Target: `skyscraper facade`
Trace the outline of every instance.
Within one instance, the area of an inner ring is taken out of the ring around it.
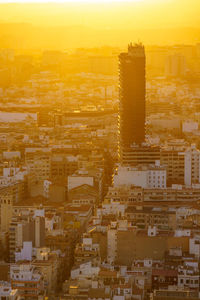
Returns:
[[[120,144],[121,156],[124,151],[130,151],[130,148],[135,145],[141,145],[141,143],[145,141],[145,94],[146,88],[145,81],[145,66],[146,62],[144,45],[140,44],[128,45],[128,53],[121,53],[119,56],[119,100],[120,98],[119,113]]]

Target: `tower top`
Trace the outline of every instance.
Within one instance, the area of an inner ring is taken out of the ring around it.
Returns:
[[[144,45],[141,43],[137,43],[133,44],[131,42],[128,46],[128,55],[132,56],[143,57],[145,56],[145,52]]]

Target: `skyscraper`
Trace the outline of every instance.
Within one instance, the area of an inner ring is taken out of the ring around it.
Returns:
[[[146,91],[145,82],[145,50],[143,44],[129,44],[127,53],[121,53],[119,56],[119,85],[120,83],[119,92],[120,103],[119,112],[120,137],[120,141],[121,155],[123,151],[130,151],[131,146],[135,145],[139,145],[145,141],[145,89]]]

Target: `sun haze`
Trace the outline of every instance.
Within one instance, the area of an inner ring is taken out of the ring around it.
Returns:
[[[193,44],[199,41],[195,37],[200,36],[199,31],[200,26],[199,22],[200,0],[190,0],[190,5],[188,5],[188,0],[132,0],[128,1],[112,0],[69,0],[49,1],[45,0],[41,1],[37,0],[33,1],[25,0],[18,1],[0,0],[0,36],[5,36],[9,35],[16,40],[19,33],[25,41],[30,47],[35,46],[35,37],[37,37],[37,47],[67,48],[70,40],[71,47],[110,45],[116,46],[125,45],[133,37],[137,39],[140,38],[147,44],[159,44],[178,43],[180,42]],[[17,24],[26,23],[18,29],[11,24]],[[44,31],[48,27],[54,28],[51,33]],[[55,44],[52,46],[52,37],[54,37]],[[5,3],[7,2],[17,2],[15,3]]]

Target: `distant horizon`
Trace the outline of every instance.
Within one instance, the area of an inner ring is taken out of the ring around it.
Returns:
[[[30,48],[61,49],[88,47],[100,47],[105,45],[115,47],[123,47],[131,41],[141,40],[146,45],[155,45],[196,44],[200,42],[200,24],[199,20],[200,0],[190,0],[190,6],[187,0],[142,0],[140,1],[134,1],[94,2],[73,2],[63,3],[59,2],[39,3],[0,3],[0,47],[14,47],[18,49]]]
[[[131,27],[123,28],[117,27],[109,28],[107,27],[103,28],[95,27],[90,25],[82,24],[38,24],[40,23],[36,24],[34,22],[28,21],[19,21],[21,20],[16,21],[12,21],[8,20],[9,21],[1,20],[0,18],[0,24],[24,24],[31,25],[35,27],[45,27],[49,28],[50,27],[82,27],[94,29],[113,30],[165,30],[178,29],[176,30],[183,29],[200,29],[200,25],[198,26],[186,26],[182,25],[175,27],[177,26],[169,26],[157,28],[156,26],[154,27]],[[0,5],[1,7],[1,2]]]
[[[87,25],[83,25],[79,24],[75,25],[59,25],[49,24],[45,26],[33,24],[30,22],[0,22],[0,48],[8,48],[24,50],[25,49],[64,50],[68,49],[87,48],[112,47],[123,48],[127,46],[130,41],[135,42],[140,41],[146,45],[144,46],[160,46],[193,45],[200,43],[200,28],[167,28],[155,29],[157,28],[137,29],[132,28],[126,29],[120,29],[114,28],[110,29],[102,28],[94,28]]]

